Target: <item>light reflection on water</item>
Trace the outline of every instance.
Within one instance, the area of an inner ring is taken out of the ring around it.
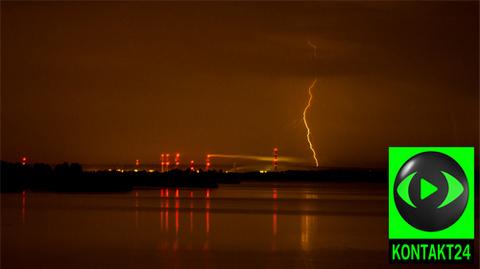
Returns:
[[[152,260],[148,263],[157,263],[156,259],[179,251],[192,253],[201,252],[247,252],[263,261],[263,253],[278,253],[278,259],[286,252],[301,253],[300,258],[310,254],[314,258],[326,251],[357,249],[371,251],[383,251],[385,247],[386,231],[386,199],[381,188],[356,189],[327,186],[253,185],[243,185],[222,186],[218,189],[161,189],[135,190],[130,193],[110,194],[62,194],[25,192],[20,194],[2,194],[2,249],[12,263],[21,262],[24,255],[32,255],[32,262],[39,259],[48,263],[48,256],[57,252],[74,260],[76,253],[89,252],[122,254],[115,259],[132,261],[146,254]]]

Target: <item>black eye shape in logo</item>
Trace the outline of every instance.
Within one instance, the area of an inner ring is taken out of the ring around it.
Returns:
[[[416,155],[403,164],[396,177],[394,185],[394,198],[397,209],[403,218],[411,225],[419,229],[427,231],[436,231],[444,229],[455,223],[463,213],[467,203],[468,193],[468,183],[464,171],[456,161],[450,157],[444,154],[436,152],[426,152]]]

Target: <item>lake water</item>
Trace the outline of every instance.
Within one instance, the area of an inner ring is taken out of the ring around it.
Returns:
[[[124,193],[90,194],[22,193],[18,194],[2,194],[2,240],[1,244],[2,268],[224,268],[266,267],[273,268],[344,268],[352,263],[361,268],[387,267],[388,263],[387,254],[387,206],[386,185],[367,184],[280,184],[248,183],[237,185],[222,185],[217,189],[145,189]]]

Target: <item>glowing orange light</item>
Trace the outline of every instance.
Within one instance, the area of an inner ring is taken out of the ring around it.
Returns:
[[[140,160],[138,159],[135,160],[135,165],[138,166],[140,165]]]
[[[179,191],[180,190],[176,189],[175,196],[177,199],[179,196]]]

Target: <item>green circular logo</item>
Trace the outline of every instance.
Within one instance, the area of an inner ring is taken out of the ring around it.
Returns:
[[[467,204],[469,190],[467,179],[465,173],[459,164],[452,158],[442,153],[436,152],[423,152],[412,157],[403,164],[396,176],[394,184],[394,198],[395,204],[400,214],[406,222],[418,229],[426,231],[437,231],[442,230],[451,226],[460,218],[464,211]]]

